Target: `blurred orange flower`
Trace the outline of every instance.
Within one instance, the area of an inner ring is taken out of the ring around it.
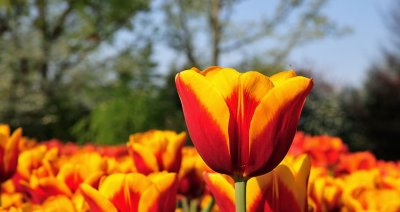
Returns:
[[[199,153],[210,168],[218,172],[242,178],[246,178],[264,174],[270,171],[279,164],[288,151],[296,131],[297,125],[304,102],[313,85],[312,80],[304,77],[296,76],[295,71],[285,71],[269,77],[253,71],[242,74],[233,69],[213,66],[201,71],[195,68],[178,73],[175,80],[178,93],[181,101],[188,130],[192,140]]]
[[[133,159],[137,171],[144,174],[148,174],[154,172],[162,171],[175,172],[179,172],[181,164],[182,158],[182,149],[186,140],[186,133],[183,132],[179,134],[173,131],[152,130],[142,133],[138,133],[134,134],[129,137],[129,141],[127,145],[130,153]]]
[[[205,182],[203,180],[203,172],[210,169],[206,165],[199,155],[194,147],[183,147],[183,156],[182,165],[179,174],[179,193],[182,194],[190,199],[201,196],[203,194]]]
[[[22,134],[22,129],[20,128],[16,129],[11,135],[9,125],[0,124],[0,184],[11,177],[15,172],[17,167],[19,151],[19,144]]]
[[[339,137],[335,137],[324,135],[315,136],[307,135],[301,132],[298,132],[295,137],[293,144],[289,151],[289,154],[295,155],[304,153],[308,154],[311,158],[313,165],[318,166],[325,166],[329,168],[338,164],[341,155],[348,153],[347,147]]]
[[[99,186],[98,190],[85,183],[80,185],[80,190],[91,211],[102,211],[106,212],[119,211],[137,211],[141,212],[158,211],[174,211],[176,202],[176,194],[178,186],[178,181],[177,174],[173,173],[159,172],[161,173],[152,174],[147,177],[139,173],[121,174],[113,174],[106,177]]]

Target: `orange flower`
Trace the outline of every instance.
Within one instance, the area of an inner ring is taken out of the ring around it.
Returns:
[[[211,67],[203,71],[194,68],[178,73],[175,80],[178,93],[180,97],[188,130],[192,140],[199,153],[209,167],[218,172],[245,178],[265,174],[277,166],[286,154],[291,144],[305,99],[312,87],[312,79],[296,76],[295,71],[287,71],[268,77],[256,72],[239,73],[235,69],[216,67]]]
[[[1,183],[8,179],[15,173],[17,165],[19,152],[19,144],[22,134],[22,130],[23,129],[19,128],[13,132],[10,137],[10,129],[8,125],[2,125],[1,123],[0,128],[0,183]]]
[[[347,146],[343,142],[341,138],[324,135],[315,136],[307,135],[299,131],[294,139],[293,144],[289,152],[291,154],[296,155],[300,153],[305,153],[310,155],[313,165],[320,166],[326,166],[330,168],[337,165],[342,154],[348,153]]]
[[[285,161],[274,169],[274,170],[267,174],[249,179],[247,183],[247,205],[246,207],[248,212],[265,211],[308,211],[307,198],[307,184],[311,166],[311,162],[307,156],[304,155],[292,161]],[[228,212],[235,211],[235,198],[233,185],[228,179],[223,177],[223,175],[207,173],[205,176],[206,183],[216,199],[216,202],[220,210]]]
[[[314,208],[314,211],[318,212],[325,211],[340,211],[342,205],[342,201],[341,197],[343,194],[343,181],[340,179],[334,178],[330,176],[320,176],[315,179],[310,179],[309,193],[310,199]]]
[[[177,172],[179,171],[181,165],[182,155],[182,148],[184,144],[186,139],[186,135],[184,132],[177,134],[176,132],[170,131],[151,130],[144,133],[137,133],[130,136],[128,146],[129,151],[133,158],[134,163],[138,172],[145,174],[147,174],[160,171]]]
[[[176,202],[176,195],[178,184],[178,179],[176,173],[172,173],[160,172],[162,173],[152,174],[147,177],[139,173],[121,174],[114,174],[110,175],[104,179],[97,190],[85,183],[81,184],[80,189],[84,198],[92,211],[104,212],[119,211],[141,211],[145,212],[152,211],[174,211]]]
[[[338,175],[349,174],[356,171],[361,170],[369,170],[377,167],[377,161],[375,157],[371,152],[366,151],[364,152],[360,152],[352,153],[341,155],[339,163],[337,167],[336,166],[335,174]]]

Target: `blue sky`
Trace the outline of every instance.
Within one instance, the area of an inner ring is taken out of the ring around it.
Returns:
[[[324,12],[339,25],[352,28],[352,33],[346,36],[339,38],[328,38],[316,41],[298,48],[291,53],[287,62],[288,67],[299,67],[312,69],[320,76],[336,85],[343,86],[360,86],[365,77],[368,67],[373,63],[378,63],[382,57],[381,50],[387,43],[389,34],[385,26],[384,17],[390,6],[393,0],[331,0],[324,9]],[[236,20],[256,20],[269,12],[278,0],[247,0],[240,3],[235,10],[234,16]],[[169,62],[177,59],[173,52],[164,47],[157,47],[158,51],[154,59],[159,63],[160,67],[167,67]],[[238,52],[222,56],[221,61],[221,66],[228,66],[234,62],[240,57]],[[260,49],[253,51],[263,53]]]
[[[295,50],[291,56],[291,60],[299,62],[304,61],[310,61],[315,64],[315,69],[320,71],[327,79],[331,79],[335,82],[341,85],[350,85],[359,86],[364,79],[369,66],[373,63],[378,63],[382,57],[381,50],[388,42],[389,34],[386,28],[384,20],[385,14],[388,10],[391,1],[387,0],[384,1],[380,0],[332,0],[326,9],[327,14],[334,20],[341,24],[352,27],[353,33],[340,39],[327,39],[319,41]]]
[[[381,49],[387,42],[389,35],[385,27],[384,18],[392,1],[388,0],[331,0],[323,10],[329,17],[340,25],[344,26],[348,26],[352,28],[352,33],[346,36],[339,38],[328,38],[316,41],[300,47],[296,49],[290,54],[288,62],[293,67],[299,66],[312,69],[325,79],[342,86],[359,86],[365,77],[367,68],[373,63],[378,63],[381,57]],[[262,15],[270,7],[277,1],[255,0],[242,1],[238,15],[246,18],[250,15],[256,17]],[[240,11],[252,11],[250,13],[243,12],[241,15]]]

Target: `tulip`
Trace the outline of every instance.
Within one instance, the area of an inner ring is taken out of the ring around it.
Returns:
[[[307,156],[303,155],[289,163],[286,161],[279,165],[274,170],[267,174],[249,179],[247,183],[247,203],[246,207],[248,212],[267,211],[308,211],[307,196],[307,184],[311,166],[311,162]],[[221,174],[205,173],[205,179],[208,186],[215,198],[218,206],[221,211],[231,212],[235,210],[234,201],[235,203],[234,189],[231,182]]]
[[[282,72],[269,77],[253,71],[241,74],[232,68],[211,67],[203,71],[194,68],[178,73],[175,80],[178,93],[180,98],[187,127],[192,140],[199,153],[207,165],[215,171],[232,176],[235,180],[236,201],[237,211],[245,211],[245,199],[246,181],[251,177],[261,175],[269,172],[279,164],[288,151],[292,142],[306,97],[309,93],[313,85],[312,80],[304,77],[296,76],[294,71]]]
[[[104,211],[141,211],[174,211],[176,202],[176,196],[178,185],[178,179],[176,173],[172,173],[160,172],[162,173],[152,174],[147,177],[141,174],[137,173],[123,174],[119,173],[110,175],[104,179],[97,190],[89,185],[84,183],[80,184],[80,190],[84,198],[88,204],[91,210],[99,212]]]
[[[161,171],[175,172],[179,172],[181,164],[182,158],[182,149],[186,139],[186,134],[183,132],[179,134],[172,131],[151,130],[144,133],[137,133],[130,136],[128,146],[129,151],[132,156],[137,171],[146,175],[150,173]]]
[[[343,194],[343,181],[339,178],[334,178],[330,176],[319,176],[314,179],[310,180],[309,193],[310,199],[313,204],[314,211],[318,212],[325,211],[339,211],[342,206],[342,201],[341,197]]]
[[[250,177],[265,174],[277,166],[286,154],[290,146],[296,131],[297,125],[305,99],[312,87],[312,79],[297,76],[293,70],[279,73],[270,77],[265,76],[257,72],[238,73],[235,69],[216,67],[211,67],[201,72],[194,68],[178,73],[176,77],[176,86],[180,98],[187,127],[192,140],[199,153],[210,168],[217,172],[233,176]]]
[[[190,211],[195,210],[192,208],[198,208],[200,200],[204,198],[205,184],[203,177],[203,171],[211,171],[206,165],[199,155],[194,147],[190,146],[185,146],[182,150],[183,156],[182,160],[182,164],[179,173],[179,184],[178,193],[180,194],[178,199],[180,200],[183,210],[184,211]]]
[[[10,137],[10,129],[8,125],[0,125],[0,184],[11,177],[15,172],[17,167],[19,151],[19,144],[22,134],[22,130],[23,129],[19,128],[13,132]]]

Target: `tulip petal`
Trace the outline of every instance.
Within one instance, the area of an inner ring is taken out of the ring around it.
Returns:
[[[189,70],[178,73],[175,80],[178,93],[180,97],[185,118],[188,130],[194,144],[202,157],[210,167],[216,171],[224,173],[232,173],[232,163],[230,159],[229,140],[228,127],[230,115],[229,109],[222,95],[215,89],[213,84],[202,75],[193,70]]]
[[[10,127],[6,124],[0,124],[0,134],[5,135],[3,136],[9,137],[10,135]]]
[[[45,200],[45,201],[42,206],[42,210],[45,211],[60,211],[60,206],[62,207],[62,211],[65,212],[74,212],[76,211],[73,203],[68,197],[60,195],[56,195],[58,196],[52,196]]]
[[[219,92],[225,100],[230,99],[233,93],[237,91],[237,87],[240,74],[240,73],[235,70],[231,68],[224,68],[216,66],[212,66],[199,73],[200,74],[204,75],[207,81],[210,82],[217,92]]]
[[[294,77],[284,81],[279,85],[270,90],[268,94],[264,97],[254,113],[250,126],[250,155],[262,155],[265,157],[251,157],[248,168],[245,175],[252,176],[260,175],[272,170],[283,158],[286,154],[291,144],[297,128],[297,125],[305,99],[312,87],[312,80],[304,77]]]
[[[106,197],[96,190],[87,184],[83,183],[80,186],[80,190],[85,200],[88,204],[92,212],[117,212],[117,210],[114,206]]]
[[[154,211],[154,212],[161,211],[174,211],[176,204],[176,195],[178,187],[178,179],[176,173],[170,173],[163,172],[151,175],[148,175],[153,184],[142,194],[141,200],[139,204],[139,212],[143,212]]]
[[[270,79],[273,83],[276,86],[280,84],[286,80],[290,78],[295,77],[296,75],[295,71],[291,70],[287,71],[285,71],[279,72],[271,76]]]
[[[83,181],[83,179],[79,172],[80,167],[79,164],[74,164],[68,163],[63,165],[57,175],[57,179],[64,182],[69,187],[71,191],[75,191]]]
[[[288,167],[284,165],[280,165],[270,173],[253,178],[250,179],[247,184],[248,194],[248,201],[247,205],[248,211],[305,211],[303,207],[300,204],[298,194],[298,189],[293,175]]]
[[[162,161],[164,169],[165,170],[171,172],[178,172],[180,168],[182,159],[182,149],[185,143],[186,139],[186,133],[183,132],[179,134],[171,136],[170,141],[167,146],[165,151],[162,155]]]
[[[147,174],[154,172],[158,172],[159,170],[158,162],[156,157],[150,147],[145,146],[141,144],[135,143],[131,143],[127,145],[131,146],[130,150],[132,154],[133,160],[136,168],[140,173]]]
[[[17,167],[18,158],[19,146],[20,140],[22,136],[22,130],[23,129],[19,128],[18,129],[14,131],[8,141],[5,145],[4,153],[3,157],[3,170],[4,170],[9,174],[13,174],[15,171]],[[1,178],[4,176],[0,177]]]
[[[228,212],[235,211],[235,199],[234,195],[235,193],[233,185],[228,182],[228,180],[223,177],[223,175],[215,173],[204,173],[204,178],[209,190],[210,190],[213,195],[220,210],[220,211],[224,212]]]
[[[308,207],[307,200],[307,191],[308,181],[310,173],[311,167],[311,162],[310,158],[306,155],[302,155],[295,161],[293,173],[295,174],[295,179],[298,190],[297,195],[298,193],[298,201],[299,201],[301,205],[300,206],[302,209],[303,207],[306,211]]]
[[[132,173],[130,174],[113,174],[106,177],[99,187],[99,192],[112,202],[119,211],[136,211],[138,207],[141,194],[152,184],[144,175],[136,173]]]
[[[230,125],[229,123],[230,146],[231,151],[230,151],[233,163],[237,166],[234,167],[236,172],[243,173],[247,166],[249,157],[249,130],[252,117],[257,107],[263,98],[273,86],[272,82],[265,76],[257,72],[247,72],[240,75],[236,91],[233,92],[231,97],[226,101],[229,107],[231,112]]]

